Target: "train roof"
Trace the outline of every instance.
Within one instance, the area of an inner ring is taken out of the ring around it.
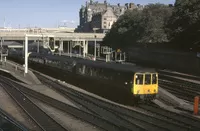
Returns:
[[[123,71],[128,72],[142,72],[140,73],[148,72],[153,73],[151,72],[156,72],[155,69],[149,68],[145,68],[140,66],[128,64],[121,64],[112,62],[108,62],[96,61],[86,60],[82,59],[82,60],[77,61],[82,64],[88,65],[100,68],[105,68],[110,69]]]
[[[92,67],[103,68],[115,70],[118,70],[128,72],[134,72],[132,73],[139,72],[143,73],[145,72],[149,72],[151,73],[156,72],[155,69],[151,68],[146,68],[141,66],[130,64],[122,64],[111,62],[94,61],[86,59],[70,57],[64,56],[50,55],[32,54],[32,56],[37,56],[45,58],[50,60],[61,61],[75,62],[77,64],[82,64],[92,66]]]

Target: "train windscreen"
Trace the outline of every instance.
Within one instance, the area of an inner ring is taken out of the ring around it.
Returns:
[[[143,74],[136,74],[136,84],[139,85],[143,85],[143,81],[144,77],[143,79]]]
[[[145,85],[147,85],[151,84],[151,74],[145,74]]]
[[[157,76],[158,75],[154,74],[152,76],[152,84],[157,84]]]

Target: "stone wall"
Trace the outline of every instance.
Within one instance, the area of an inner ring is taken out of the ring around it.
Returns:
[[[139,63],[143,65],[152,67],[169,69],[179,71],[186,72],[184,73],[200,74],[200,58],[197,58],[196,54],[195,53],[187,52],[167,51],[155,50],[155,49],[153,50],[137,48],[135,48],[127,50],[128,61]]]

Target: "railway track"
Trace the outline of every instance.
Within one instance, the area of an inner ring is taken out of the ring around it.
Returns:
[[[199,126],[200,121],[199,119],[186,114],[180,114],[166,110],[163,109],[155,105],[151,104],[152,105],[146,104],[144,105],[140,105],[139,108],[146,110],[154,114],[154,115],[158,115],[164,119],[164,118],[170,120],[170,121],[174,121],[175,123],[179,123],[179,124],[184,126],[189,129],[186,130],[188,130],[196,131],[200,130],[200,124]]]
[[[7,121],[4,123],[6,123],[6,127],[3,127],[3,126],[2,122],[1,125],[0,129],[5,130],[4,128],[8,129],[9,130],[25,131],[29,131],[28,130],[25,126],[23,126],[14,120],[14,118],[13,118],[5,112],[4,111],[0,109],[0,119],[2,120],[3,118],[3,121]]]
[[[159,73],[162,74],[171,76],[180,77],[187,79],[196,80],[196,81],[200,81],[200,76],[189,75],[176,72],[172,71],[158,70]]]
[[[163,88],[167,90],[169,92],[173,94],[181,99],[191,102],[193,102],[194,101],[194,97],[200,95],[200,94],[199,90],[198,92],[197,89],[194,90],[185,86],[178,84],[175,82],[170,82],[163,80],[159,80],[159,85]]]
[[[65,87],[53,81],[43,77],[37,75],[40,80],[51,87],[65,95],[70,96],[68,95],[73,94],[76,99],[80,99],[77,101],[81,102],[83,100],[87,101],[87,103],[90,103],[95,104],[104,109],[124,119],[128,121],[133,124],[137,124],[137,125],[142,127],[146,130],[153,130],[151,131],[158,130],[182,130],[197,129],[195,128],[200,129],[192,125],[190,126],[192,127],[187,127],[184,122],[175,120],[171,121],[171,118],[161,115],[155,114],[157,115],[151,116],[153,115],[148,115],[144,113],[137,111],[132,110],[104,101],[91,96],[77,91],[70,88]],[[96,114],[100,115],[102,114],[98,114],[96,111]]]
[[[159,75],[159,85],[165,89],[179,98],[189,102],[190,103],[194,101],[194,97],[200,95],[200,84],[188,81],[186,80],[188,79],[200,80],[200,78],[196,76],[185,75],[173,73],[169,72],[161,71]],[[183,78],[184,79],[179,79],[179,78]]]
[[[131,119],[134,121],[127,120],[127,118],[121,116],[124,116],[124,114],[122,115],[120,115],[107,108],[98,102],[93,99],[88,97],[89,98],[84,97],[85,94],[83,94],[77,91],[70,89],[66,89],[56,83],[55,83],[52,81],[39,76],[38,78],[43,82],[49,86],[50,86],[63,95],[71,99],[79,104],[80,104],[85,107],[90,109],[88,110],[96,114],[94,115],[104,116],[104,120],[105,119],[111,122],[114,121],[120,126],[129,127],[130,130],[137,128],[139,128],[147,130],[151,129],[154,130],[162,130],[162,128],[157,127],[157,125],[156,124],[154,128],[152,127],[150,127],[149,123],[147,123],[144,121],[138,120],[141,122],[137,122],[138,119]],[[146,126],[141,126],[141,125],[145,125]]]
[[[168,81],[168,83],[172,83],[177,86],[178,85],[183,87],[186,88],[190,89],[197,92],[200,92],[200,84],[188,81],[185,81],[188,79],[184,77],[181,78],[186,79],[186,80],[182,80],[174,77],[172,76],[161,74],[159,74],[159,77],[160,79]],[[180,77],[182,76],[177,76]],[[200,81],[199,79],[198,81]]]
[[[200,95],[200,84],[191,81],[200,81],[200,77],[198,76],[189,75],[176,72],[165,71],[159,70],[159,85],[165,89],[179,98],[184,100],[189,103],[190,103],[194,101],[194,97]]]
[[[1,80],[0,78],[1,83],[3,83],[3,87],[5,90],[24,111],[38,126],[39,128],[40,129],[44,131],[53,131],[57,130],[62,131],[67,131],[63,127],[50,117],[36,105],[22,92],[14,85],[9,81],[5,78],[1,76],[0,75]]]
[[[126,127],[121,127],[123,126],[118,125],[114,122],[110,122],[100,117],[101,116],[94,115],[90,113],[83,111],[72,106],[54,99],[32,90],[17,84],[18,83],[13,82],[12,84],[20,90],[27,95],[32,97],[45,103],[55,108],[65,112],[77,118],[78,119],[80,119],[104,130],[115,131],[119,131],[123,130],[126,131],[130,131],[130,129]],[[142,129],[136,128],[133,130],[144,130]]]

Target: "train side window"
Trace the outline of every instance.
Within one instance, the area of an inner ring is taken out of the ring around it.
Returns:
[[[145,84],[149,85],[150,83],[151,85],[151,74],[145,74]]]
[[[158,75],[154,74],[152,76],[152,84],[156,84],[157,82],[157,76]]]
[[[137,74],[136,77],[136,84],[139,85],[143,85],[143,81],[144,77],[143,79],[143,74]]]

